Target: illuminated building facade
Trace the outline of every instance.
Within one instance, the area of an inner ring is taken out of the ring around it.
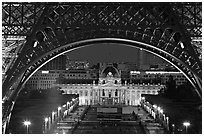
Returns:
[[[187,79],[179,72],[152,71],[130,71],[130,77],[129,81],[125,79],[125,81],[121,76],[121,70],[119,70],[112,64],[113,65],[109,64],[105,65],[101,65],[99,69],[99,78],[95,78],[91,76],[90,70],[75,69],[71,70],[62,70],[38,71],[30,78],[25,87],[31,89],[35,90],[42,89],[47,89],[58,86],[63,93],[64,94],[79,94],[79,105],[117,105],[121,104],[130,105],[138,105],[142,94],[150,94],[157,95],[160,90],[165,87],[165,83],[168,79],[171,74],[176,81],[177,86],[187,82]]]
[[[127,84],[127,82],[123,83],[122,85],[121,78],[121,72],[120,72],[113,66],[108,65],[107,67],[102,69],[99,76],[98,84],[95,83],[95,80],[93,80],[93,83],[87,84],[56,84],[62,89],[60,90],[64,92],[64,94],[79,94],[79,105],[110,105],[108,106],[115,105],[138,105],[141,97],[141,94],[150,94],[157,95],[159,90],[161,90],[164,86],[165,85],[157,84],[158,85],[149,84],[143,85],[145,84]]]
[[[142,83],[159,84],[164,84],[169,80],[169,76],[172,76],[173,78],[176,82],[176,86],[177,86],[187,83],[188,81],[184,75],[180,72],[170,71],[166,72],[168,71],[130,71],[130,77],[131,83],[137,83],[135,84]]]
[[[72,82],[78,80],[79,83],[81,78],[83,80],[89,79],[87,80],[92,79],[91,74],[90,75],[89,70],[78,70],[74,69],[76,70],[68,70],[70,71],[64,70],[40,70],[35,73],[27,82],[25,85],[25,88],[32,90],[47,89],[51,88],[55,86],[56,80],[57,79],[60,77],[63,77],[65,79],[73,79]]]

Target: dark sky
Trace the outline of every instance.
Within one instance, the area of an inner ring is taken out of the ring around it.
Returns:
[[[105,43],[101,44],[93,44],[89,46],[84,47],[79,49],[77,49],[66,54],[68,55],[70,59],[79,60],[87,60],[92,63],[103,62],[137,62],[138,60],[138,53],[139,49],[119,44],[109,43]]]

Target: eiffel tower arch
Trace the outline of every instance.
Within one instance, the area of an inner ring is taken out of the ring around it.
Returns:
[[[3,106],[7,109],[11,109],[13,100],[14,102],[19,92],[28,79],[42,66],[56,57],[72,50],[98,43],[118,43],[137,48],[142,48],[164,59],[173,65],[184,74],[194,87],[199,97],[201,98],[202,67],[201,61],[199,58],[199,54],[192,41],[192,37],[201,37],[201,3],[3,3],[3,22],[3,36],[26,36],[25,43],[22,45],[14,64],[6,71],[2,89],[2,94],[3,100],[8,100],[10,104]],[[6,110],[5,117],[7,117],[11,110]]]

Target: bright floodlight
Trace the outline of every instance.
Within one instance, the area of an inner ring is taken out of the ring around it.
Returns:
[[[72,98],[72,102],[73,101],[76,99]]]
[[[142,100],[145,100],[145,97],[141,97]]]
[[[31,124],[31,122],[29,121],[25,121],[22,123],[26,126],[32,125]]]
[[[162,108],[158,107],[158,111],[162,110],[160,109]]]
[[[184,122],[183,125],[187,127],[191,125],[190,124],[189,122]]]
[[[164,110],[160,109],[160,113],[163,113],[163,111]]]
[[[33,47],[36,47],[38,44],[37,40],[36,42],[35,40]]]
[[[157,106],[155,105],[152,106],[155,108],[157,108]]]
[[[180,45],[182,49],[184,48],[184,44],[181,42],[180,41]]]
[[[49,120],[46,116],[45,121],[46,122]]]
[[[58,110],[61,110],[61,107],[58,107]]]

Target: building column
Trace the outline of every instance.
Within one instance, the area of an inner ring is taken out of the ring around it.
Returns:
[[[101,99],[100,101],[101,98],[100,97],[101,93],[100,95],[100,89],[98,89],[97,93],[98,91],[98,103],[101,104]]]
[[[118,103],[121,104],[120,96],[121,97],[120,95],[121,93],[120,89],[116,89],[118,90]]]

